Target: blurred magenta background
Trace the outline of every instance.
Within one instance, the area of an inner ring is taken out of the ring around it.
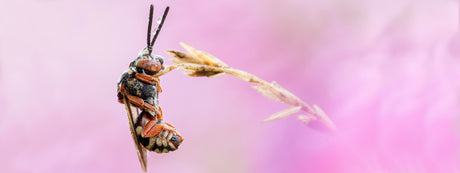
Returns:
[[[171,10],[154,48],[155,53],[163,55],[167,64],[172,64],[164,50],[171,49],[183,50],[178,43],[182,41],[214,55],[233,67],[245,70],[269,81],[274,80],[309,103],[319,105],[337,125],[338,131],[330,134],[312,129],[291,117],[264,124],[261,120],[289,106],[268,100],[251,88],[249,84],[229,76],[210,79],[186,77],[179,70],[162,77],[160,103],[165,114],[165,120],[175,125],[186,139],[178,151],[161,155],[149,153],[149,172],[206,172],[211,173],[258,172],[265,173],[300,172],[460,172],[459,134],[460,62],[459,2],[454,0],[396,1],[333,0],[245,1],[166,0],[146,1],[101,1],[28,0],[24,1],[0,1],[0,172],[141,172],[123,105],[116,101],[116,82],[129,63],[145,45],[148,11],[148,4],[155,3],[155,16],[160,16],[167,4]]]

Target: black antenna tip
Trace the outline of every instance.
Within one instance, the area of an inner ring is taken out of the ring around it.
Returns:
[[[151,42],[150,47],[154,47],[153,46],[158,36],[163,25],[169,11],[169,6],[167,6],[161,19],[161,21],[159,25],[156,30],[156,32]]]
[[[151,44],[150,40],[151,36],[151,30],[153,18],[154,7],[152,3],[150,6],[149,17],[148,27],[147,38],[147,47],[151,48]]]
[[[166,13],[168,13],[170,7],[168,6],[167,5],[165,12]]]

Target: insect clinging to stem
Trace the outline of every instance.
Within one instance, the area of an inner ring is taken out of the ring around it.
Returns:
[[[150,5],[148,28],[147,35],[147,45],[129,65],[129,70],[123,73],[118,83],[118,92],[117,94],[119,102],[124,104],[128,115],[130,129],[142,168],[145,172],[147,167],[146,150],[153,151],[159,153],[166,153],[177,149],[184,139],[172,125],[163,121],[163,113],[159,105],[158,94],[162,90],[159,84],[159,78],[153,76],[165,68],[163,66],[164,59],[159,55],[152,55],[152,48],[164,23],[170,7],[166,8],[159,24],[154,30],[154,37],[150,40],[152,27],[153,9],[153,5]],[[138,110],[141,110],[140,115]]]

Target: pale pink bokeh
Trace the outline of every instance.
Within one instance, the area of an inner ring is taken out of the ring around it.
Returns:
[[[161,82],[164,92],[160,94],[160,102],[165,114],[165,120],[175,125],[186,139],[178,151],[161,155],[150,153],[149,172],[432,172],[460,172],[459,132],[460,62],[459,2],[452,0],[414,2],[416,1],[304,1],[158,1],[154,2],[29,0],[0,2],[0,172],[141,172],[129,131],[124,107],[116,100],[116,82],[129,63],[145,45],[148,5],[152,2],[156,4],[156,15],[160,15],[166,5],[172,6],[170,13],[154,48],[154,52],[170,60],[164,49],[181,49],[178,43],[182,41],[213,54],[231,66],[245,70],[267,80],[274,80],[309,103],[319,105],[337,125],[337,132],[329,134],[311,129],[292,117],[264,124],[259,121],[288,106],[263,98],[246,83],[229,76],[209,79],[187,77],[177,70],[163,77]]]

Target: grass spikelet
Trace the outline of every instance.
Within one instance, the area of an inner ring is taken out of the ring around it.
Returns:
[[[187,53],[175,50],[170,50],[166,51],[172,56],[176,58],[171,60],[176,64],[164,67],[166,68],[155,76],[159,77],[177,68],[185,69],[183,74],[194,77],[213,77],[228,74],[236,77],[242,80],[256,84],[257,85],[251,86],[265,97],[277,102],[281,102],[293,106],[284,110],[274,114],[262,121],[264,122],[268,122],[290,116],[298,113],[303,110],[308,115],[296,115],[299,121],[309,125],[313,122],[317,122],[327,129],[334,131],[336,128],[333,122],[328,117],[321,108],[316,105],[312,107],[298,97],[282,87],[275,82],[274,81],[270,83],[256,76],[244,71],[230,67],[221,60],[206,52],[194,48],[184,43],[180,43],[182,47],[188,51]]]

